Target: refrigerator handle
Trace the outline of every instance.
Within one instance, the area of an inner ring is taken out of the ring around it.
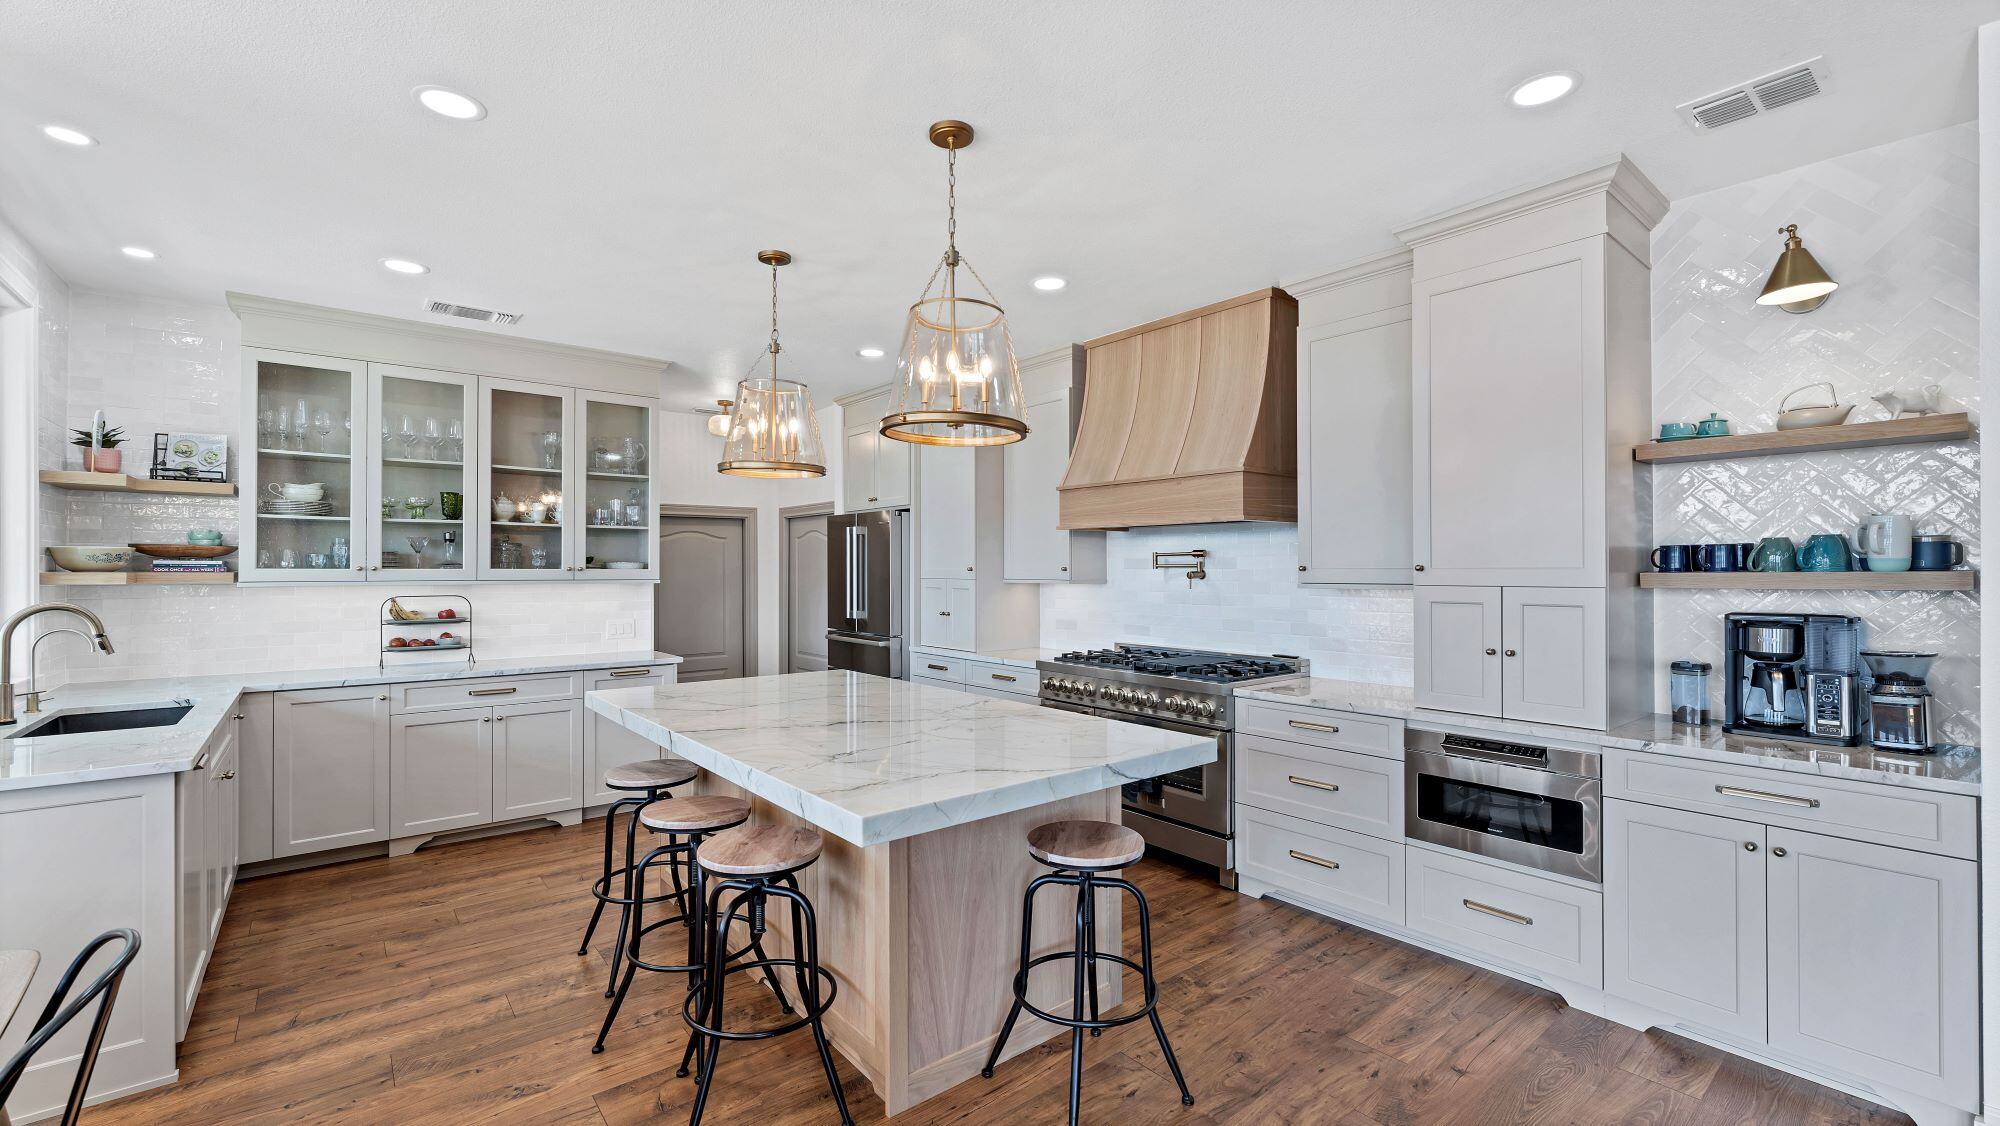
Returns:
[[[868,552],[866,527],[857,525],[852,529],[857,542],[850,555],[850,583],[854,586],[855,595],[851,597],[851,616],[859,620],[864,620],[870,615],[867,603],[868,579]]]
[[[854,617],[854,605],[855,601],[854,588],[855,531],[854,525],[850,524],[843,529],[844,537],[843,577],[845,582],[844,597],[844,619],[851,629]]]

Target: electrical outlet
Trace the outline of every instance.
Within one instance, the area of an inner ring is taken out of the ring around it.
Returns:
[[[609,619],[605,625],[605,640],[631,640],[636,638],[636,621],[630,617]]]

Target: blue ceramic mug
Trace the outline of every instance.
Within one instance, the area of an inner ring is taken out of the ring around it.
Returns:
[[[1746,568],[1751,571],[1769,573],[1794,572],[1799,569],[1795,547],[1787,537],[1767,537],[1760,541]]]
[[[1741,570],[1739,547],[1744,545],[1730,544],[1705,544],[1697,547],[1696,556],[1698,569],[1706,572],[1735,572]]]
[[[1663,441],[1681,440],[1697,436],[1698,428],[1694,423],[1684,422],[1661,423],[1659,438]]]
[[[1918,535],[1913,539],[1911,570],[1934,571],[1948,570],[1964,563],[1964,547],[1945,534]]]
[[[1697,549],[1696,545],[1688,544],[1669,544],[1658,547],[1652,552],[1651,561],[1655,571],[1673,573],[1690,572],[1696,570],[1695,554]]]
[[[1728,421],[1720,418],[1717,414],[1712,412],[1707,418],[1699,422],[1696,427],[1696,436],[1705,437],[1727,436],[1730,432]]]
[[[1823,533],[1810,536],[1797,553],[1799,569],[1806,572],[1847,572],[1853,569],[1848,545],[1844,537],[1837,534]]]

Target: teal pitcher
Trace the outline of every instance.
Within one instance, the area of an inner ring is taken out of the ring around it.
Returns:
[[[1799,570],[1810,572],[1844,572],[1852,570],[1849,547],[1844,537],[1838,534],[1822,533],[1809,537],[1797,553]]]

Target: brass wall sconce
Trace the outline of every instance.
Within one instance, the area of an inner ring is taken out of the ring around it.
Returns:
[[[1803,246],[1796,223],[1779,229],[1787,236],[1784,249],[1756,302],[1760,305],[1775,306],[1794,314],[1808,312],[1821,306],[1838,285]]]

